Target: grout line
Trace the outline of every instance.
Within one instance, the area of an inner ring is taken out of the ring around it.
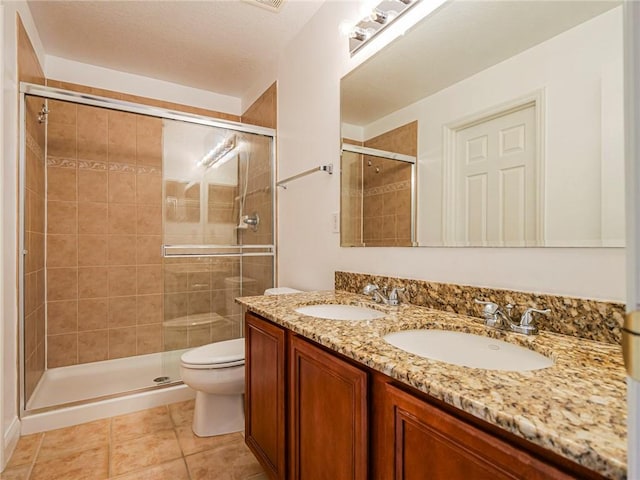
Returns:
[[[187,464],[186,458],[187,457],[183,456],[182,459],[185,466],[186,472],[187,472],[187,476],[188,480],[192,480],[191,472],[190,471],[188,467],[188,462]]]
[[[28,480],[31,476],[36,464],[37,458],[39,456],[40,450],[44,441],[45,433],[42,433],[40,440],[38,443],[37,447],[32,460],[29,468],[27,474],[26,480]]]
[[[108,461],[107,470],[108,478],[112,478],[112,462],[113,440],[112,436],[113,426],[113,416],[109,419],[109,423],[108,446]]]

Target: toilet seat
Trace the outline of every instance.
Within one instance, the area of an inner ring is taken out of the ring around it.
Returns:
[[[245,348],[244,338],[234,339],[210,344],[195,348],[184,353],[181,357],[181,363],[185,368],[196,369],[219,369],[244,365],[245,361]]]

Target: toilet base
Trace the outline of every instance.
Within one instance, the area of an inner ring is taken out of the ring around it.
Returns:
[[[193,422],[192,427],[193,433],[199,437],[206,437],[230,433],[239,432],[244,430],[244,399],[242,394],[234,395],[218,395],[197,391],[196,396]]]

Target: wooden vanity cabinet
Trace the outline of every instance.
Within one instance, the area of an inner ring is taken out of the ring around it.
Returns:
[[[287,357],[286,330],[263,319],[247,311],[245,321],[245,442],[256,456],[271,479],[286,479],[286,474],[286,377]]]
[[[367,372],[327,352],[297,336],[290,336],[290,399],[289,403],[290,439],[290,470],[292,479],[322,479],[333,480],[344,479],[367,480],[368,417],[367,412]]]
[[[271,479],[332,480],[467,480],[529,479],[533,480],[602,479],[600,475],[518,437],[401,384],[389,377],[343,357],[249,312],[245,323],[246,351],[245,441],[257,457]]]
[[[368,443],[367,384],[367,372],[282,328],[247,311],[245,318],[246,365],[245,378],[245,441],[272,479],[319,479],[338,480],[343,479],[366,480],[368,468],[367,447]]]
[[[534,454],[475,426],[414,395],[394,386],[387,377],[377,376],[372,383],[374,404],[372,419],[373,440],[372,453],[374,479],[379,480],[449,480],[453,479],[498,480],[503,479],[556,480],[602,478],[576,465],[576,470],[559,468],[545,458]]]

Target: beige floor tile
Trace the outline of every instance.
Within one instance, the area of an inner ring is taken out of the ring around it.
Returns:
[[[116,480],[190,480],[184,459],[181,458],[149,468],[132,472],[131,473],[116,477],[110,477]]]
[[[32,463],[39,448],[43,437],[43,433],[36,433],[38,434],[27,435],[20,438],[16,447],[7,465],[8,468]]]
[[[112,438],[116,443],[150,434],[151,433],[172,428],[173,427],[167,406],[162,406],[154,408],[116,417],[112,420]]]
[[[185,401],[172,404],[169,405],[169,409],[172,420],[175,426],[191,425],[193,420],[193,416],[195,401],[194,399]]]
[[[112,445],[111,464],[111,475],[119,475],[158,464],[181,457],[181,452],[175,432],[171,429],[153,433],[142,437],[121,442],[113,441]]]
[[[29,476],[29,472],[31,468],[31,465],[24,465],[16,467],[6,468],[4,472],[0,473],[0,480],[27,480]]]
[[[222,443],[209,450],[186,457],[187,464],[192,480],[245,480],[264,472],[263,470],[253,455],[246,446],[241,435],[237,434],[232,434],[227,437],[232,437],[229,442]]]
[[[47,459],[104,446],[108,446],[109,438],[109,431],[110,419],[104,419],[96,421],[46,432],[36,461]]]
[[[42,461],[37,460],[29,480],[103,480],[108,478],[108,446],[104,446],[70,454]]]
[[[190,425],[187,426],[177,427],[176,431],[179,443],[183,453],[185,456],[215,448],[223,448],[227,445],[233,445],[237,444],[236,434],[222,435],[207,437],[199,437],[194,434]]]

